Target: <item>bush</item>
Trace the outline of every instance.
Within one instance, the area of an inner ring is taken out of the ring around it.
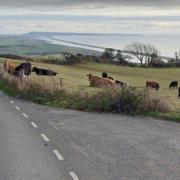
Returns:
[[[114,112],[119,113],[139,113],[158,112],[168,112],[170,109],[170,105],[161,97],[158,96],[160,95],[156,92],[152,90],[148,90],[144,89],[145,90],[139,90],[125,89],[120,93],[118,98],[116,102],[111,106],[111,110]]]

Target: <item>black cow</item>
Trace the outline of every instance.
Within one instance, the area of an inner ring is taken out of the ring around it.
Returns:
[[[178,99],[180,99],[180,86],[178,89]]]
[[[116,79],[115,83],[117,86],[124,87],[124,82],[117,80]]]
[[[114,78],[110,76],[108,76],[107,72],[103,72],[102,74],[102,78],[106,78],[110,80],[114,81]]]
[[[154,81],[150,82],[151,81],[146,81],[146,88],[151,88],[157,90],[161,89],[160,88],[160,87],[159,83],[158,83]]]
[[[172,89],[177,89],[178,87],[178,81],[172,81],[169,86],[169,89],[174,88]]]
[[[14,73],[15,76],[18,76],[22,78],[26,76],[30,76],[31,74],[31,63],[29,62],[25,62],[27,63],[23,63],[16,67]]]
[[[108,76],[107,72],[103,72],[102,74],[102,78],[108,78]]]
[[[35,72],[37,74],[35,75],[44,76],[55,76],[59,73],[57,73],[51,70],[42,69],[35,67],[33,67],[32,72]]]

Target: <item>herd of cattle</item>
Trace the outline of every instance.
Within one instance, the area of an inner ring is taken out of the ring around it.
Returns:
[[[37,76],[55,76],[59,73],[57,73],[51,70],[43,69],[35,67],[32,68],[32,66],[30,62],[26,62],[19,65],[17,65],[13,63],[8,60],[7,59],[4,63],[4,70],[13,75],[22,79],[31,75],[31,72],[35,72]],[[95,87],[99,88],[108,87],[114,87],[112,88],[118,87],[125,88],[131,86],[126,82],[121,81],[117,80],[114,80],[114,78],[110,76],[108,76],[107,72],[103,72],[102,75],[102,77],[95,76],[91,74],[89,74],[87,75],[89,79],[90,83],[90,87]],[[152,81],[146,81],[146,88],[151,88],[157,90],[161,89],[160,88],[160,86],[158,82]],[[178,88],[178,81],[172,81],[169,86],[169,89],[178,89],[178,93],[178,97],[180,97],[180,87]]]
[[[114,80],[114,78],[110,76],[108,76],[107,72],[103,72],[102,75],[102,77],[95,76],[91,74],[89,74],[87,75],[89,79],[90,83],[90,87],[114,87],[112,88],[117,87],[122,87],[120,88],[130,87],[130,86],[127,82],[123,82],[118,80]],[[150,88],[154,89],[158,91],[160,88],[160,86],[158,82],[152,81],[146,81],[146,88]],[[169,89],[178,89],[178,93],[178,97],[180,97],[180,87],[178,88],[178,81],[171,81],[169,85]]]
[[[17,65],[13,63],[8,60],[7,59],[4,63],[4,67],[3,65],[5,72],[6,70],[9,74],[22,78],[20,79],[27,77],[29,77],[31,74],[31,72],[35,72],[37,74],[35,75],[42,76],[55,76],[59,73],[57,73],[51,70],[48,70],[35,67],[32,68],[32,66],[30,62],[21,63],[20,65]]]

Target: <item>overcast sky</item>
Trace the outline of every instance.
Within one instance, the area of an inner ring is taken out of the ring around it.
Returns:
[[[110,33],[153,34],[180,34],[180,0],[0,0],[0,33],[6,34],[7,33],[15,34],[24,33],[32,31],[47,31],[70,32],[85,32],[106,33]]]
[[[38,7],[43,7],[48,6],[55,7],[60,6],[58,7],[65,6],[63,7],[78,6],[86,6],[97,7],[116,6],[145,6],[158,7],[158,6],[162,8],[163,7],[170,7],[168,6],[175,7],[180,5],[180,4],[179,0],[89,0],[91,1],[87,0],[4,0],[6,1],[2,0],[0,2],[2,7],[3,6],[11,7],[18,6],[26,7],[28,6],[35,7],[40,6]]]

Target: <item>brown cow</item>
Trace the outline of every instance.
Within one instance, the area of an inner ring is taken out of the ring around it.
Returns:
[[[7,59],[4,63],[4,70],[11,74],[13,74],[15,71],[15,67],[16,69],[17,65],[13,63],[8,60]]]
[[[88,76],[90,83],[90,87],[96,87],[100,88],[105,87],[116,87],[116,83],[115,85],[114,81],[111,80],[106,78],[96,77],[98,76],[94,76],[91,74],[86,75]]]
[[[159,83],[155,82],[146,81],[146,88],[149,88],[147,87],[152,88],[156,90],[159,90],[160,86]]]

